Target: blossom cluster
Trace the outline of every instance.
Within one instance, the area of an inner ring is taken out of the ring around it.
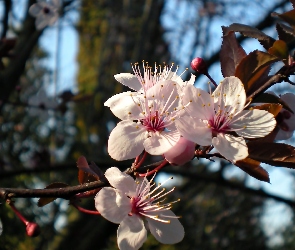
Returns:
[[[142,74],[138,64],[133,65],[134,74],[124,73],[115,75],[116,80],[133,90],[118,94],[108,99],[105,103],[118,118],[122,120],[111,132],[108,143],[108,151],[111,157],[117,160],[124,160],[134,158],[141,154],[143,150],[152,155],[166,155],[170,163],[178,163],[178,158],[181,163],[192,159],[195,145],[213,147],[226,159],[234,163],[247,157],[248,153],[246,142],[250,139],[265,137],[276,127],[276,121],[273,115],[266,110],[251,109],[246,101],[246,94],[243,83],[235,76],[226,77],[211,94],[194,86],[194,76],[192,75],[189,81],[183,81],[172,66],[155,66],[154,69],[144,62]],[[185,150],[172,150],[181,147]]]

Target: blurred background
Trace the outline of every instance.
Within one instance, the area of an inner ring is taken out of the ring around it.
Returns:
[[[179,65],[178,73],[183,73],[194,57],[202,57],[208,62],[210,75],[218,82],[222,79],[219,62],[219,52],[222,40],[222,27],[236,22],[254,26],[276,39],[275,20],[271,12],[283,12],[292,9],[292,5],[286,0],[127,0],[61,0],[62,12],[58,22],[40,32],[35,29],[35,19],[28,14],[28,8],[36,2],[32,0],[0,0],[0,187],[42,188],[53,182],[62,182],[71,185],[78,185],[76,162],[79,156],[84,155],[88,161],[93,161],[103,170],[110,166],[118,166],[123,170],[130,167],[131,161],[115,163],[108,155],[106,149],[108,137],[118,120],[103,104],[111,96],[126,89],[113,78],[115,74],[126,72],[132,73],[130,63],[145,61],[160,64],[164,62]],[[176,245],[160,245],[150,234],[142,249],[243,249],[295,249],[294,204],[295,171],[263,165],[270,174],[271,184],[260,182],[225,161],[195,160],[183,166],[164,168],[157,178],[159,182],[173,174],[175,182],[171,185],[178,187],[170,196],[171,200],[181,199],[172,210],[180,216],[186,232],[184,240]],[[5,202],[0,203],[0,215],[3,225],[3,233],[0,237],[0,249],[41,249],[73,249],[77,250],[106,249],[117,249],[116,240],[117,226],[98,216],[83,214],[68,205],[68,201],[59,199],[41,208],[37,206],[38,199],[16,199],[15,206],[29,219],[35,221],[42,227],[42,234],[36,238],[26,237],[25,228]],[[247,53],[256,49],[263,50],[262,46],[256,41],[236,35]],[[294,91],[284,84],[272,89],[278,94]],[[196,86],[207,88],[207,78],[197,75]],[[88,209],[94,209],[94,203],[92,197],[81,204]],[[183,79],[189,79],[190,69],[182,75]],[[293,137],[286,143],[294,143]],[[151,157],[150,161],[158,160]]]

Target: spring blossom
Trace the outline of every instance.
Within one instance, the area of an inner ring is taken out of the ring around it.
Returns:
[[[160,189],[161,185],[155,186],[155,184],[145,178],[141,178],[134,181],[132,177],[122,172],[117,167],[110,167],[105,173],[106,178],[113,187],[103,187],[98,193],[95,198],[95,206],[104,218],[114,223],[120,224],[117,231],[117,240],[119,248],[123,250],[139,249],[147,238],[147,227],[156,239],[163,244],[174,244],[180,242],[184,236],[184,229],[175,215],[170,209],[172,203],[163,204],[163,197],[174,190],[172,189],[166,193],[164,189]]]
[[[212,94],[206,92],[191,85],[187,86],[184,91],[184,99],[192,103],[186,107],[188,115],[182,117],[176,121],[176,125],[182,136],[189,140],[191,140],[202,146],[206,146],[213,145],[219,153],[229,160],[233,162],[244,159],[248,156],[248,149],[244,138],[257,138],[266,136],[274,129],[276,122],[273,115],[267,111],[254,109],[250,110],[244,110],[246,103],[246,95],[244,87],[241,81],[236,77],[226,77],[218,86]]]

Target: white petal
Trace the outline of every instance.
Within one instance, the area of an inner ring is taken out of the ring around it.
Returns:
[[[146,219],[148,222],[149,228],[154,237],[161,243],[166,244],[174,244],[179,242],[183,239],[184,235],[184,229],[182,225],[176,217],[174,213],[172,211],[168,210],[159,214],[159,218],[162,219],[166,220],[170,220],[170,223],[165,223],[154,220],[150,218],[146,217]]]
[[[108,169],[107,169],[105,173],[105,175],[109,182],[113,187],[117,189],[121,192],[130,196],[135,196],[136,188],[137,186],[133,178],[129,175],[120,171],[117,167],[112,167]]]
[[[170,149],[176,144],[180,137],[180,135],[178,131],[174,131],[168,132],[163,131],[160,133],[151,133],[151,137],[147,138],[144,142],[144,147],[147,152],[152,155],[161,155],[168,151]]]
[[[183,93],[183,103],[184,105],[189,104],[186,108],[187,114],[191,115],[190,116],[199,118],[205,120],[209,120],[215,114],[214,111],[214,100],[210,94],[203,90],[198,88],[196,88],[192,85],[188,85],[184,88]]]
[[[152,87],[147,90],[146,95],[148,100],[152,100],[152,103],[149,103],[149,105],[152,104],[154,108],[154,110],[161,110],[164,112],[173,112],[174,108],[178,108],[180,105],[180,99],[179,97],[181,93],[180,92],[180,87],[176,82],[169,80],[165,80],[167,81],[163,81],[159,82]]]
[[[134,215],[132,216],[128,216],[123,220],[118,229],[117,234],[117,239],[118,245],[120,250],[136,250],[140,248],[146,240],[147,238],[147,232],[144,225],[143,220],[138,216]]]
[[[276,125],[276,121],[273,115],[265,110],[260,110],[255,109],[251,110],[244,110],[240,112],[237,116],[233,118],[234,122],[230,124],[230,128],[237,129],[236,133],[239,135],[243,137],[250,138],[256,138],[263,137],[267,135],[274,129]]]
[[[185,116],[175,121],[176,126],[181,135],[188,140],[192,141],[202,146],[206,146],[211,145],[212,137],[212,133],[210,128],[204,122],[199,119],[190,117],[189,116]]]
[[[132,207],[131,209],[130,199],[125,196],[121,196],[119,192],[113,188],[109,187],[104,187],[99,191],[95,197],[95,205],[96,209],[100,212],[103,217],[112,222],[118,224],[122,222],[125,217],[128,217],[128,213],[131,212]]]
[[[240,111],[244,109],[245,104],[246,100],[246,95],[243,83],[241,82],[239,78],[232,76],[228,77],[226,77],[218,86],[213,93],[214,97],[214,101],[215,103],[220,105],[222,109],[227,106],[231,106],[232,110],[236,109],[235,113]]]
[[[217,137],[212,138],[212,143],[216,149],[222,155],[227,159],[233,162],[234,163],[239,160],[245,159],[248,155],[248,149],[245,140],[241,137],[235,137],[231,135],[225,134],[218,134]]]
[[[134,158],[142,153],[144,148],[143,143],[147,136],[145,128],[140,124],[138,124],[132,121],[120,121],[117,125],[112,131],[109,138],[108,143],[108,152],[113,159],[121,161]]]
[[[138,79],[135,75],[128,73],[122,73],[114,75],[114,77],[117,81],[126,86],[136,91],[139,91],[142,87],[142,86]]]
[[[123,92],[115,95],[108,99],[103,105],[109,107],[115,116],[122,120],[132,120],[132,119],[137,117],[140,112],[141,111],[137,105],[134,100],[138,99],[135,97],[139,95],[135,92],[129,92],[131,91],[126,92]],[[131,96],[132,94],[133,98]]]

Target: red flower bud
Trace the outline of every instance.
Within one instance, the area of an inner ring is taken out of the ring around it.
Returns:
[[[207,75],[208,71],[208,70],[207,66],[205,62],[202,58],[196,57],[198,58],[194,58],[191,62],[191,68],[195,71],[201,74]]]
[[[37,237],[40,233],[41,232],[40,228],[38,224],[33,222],[28,222],[26,226],[26,232],[29,237]]]

